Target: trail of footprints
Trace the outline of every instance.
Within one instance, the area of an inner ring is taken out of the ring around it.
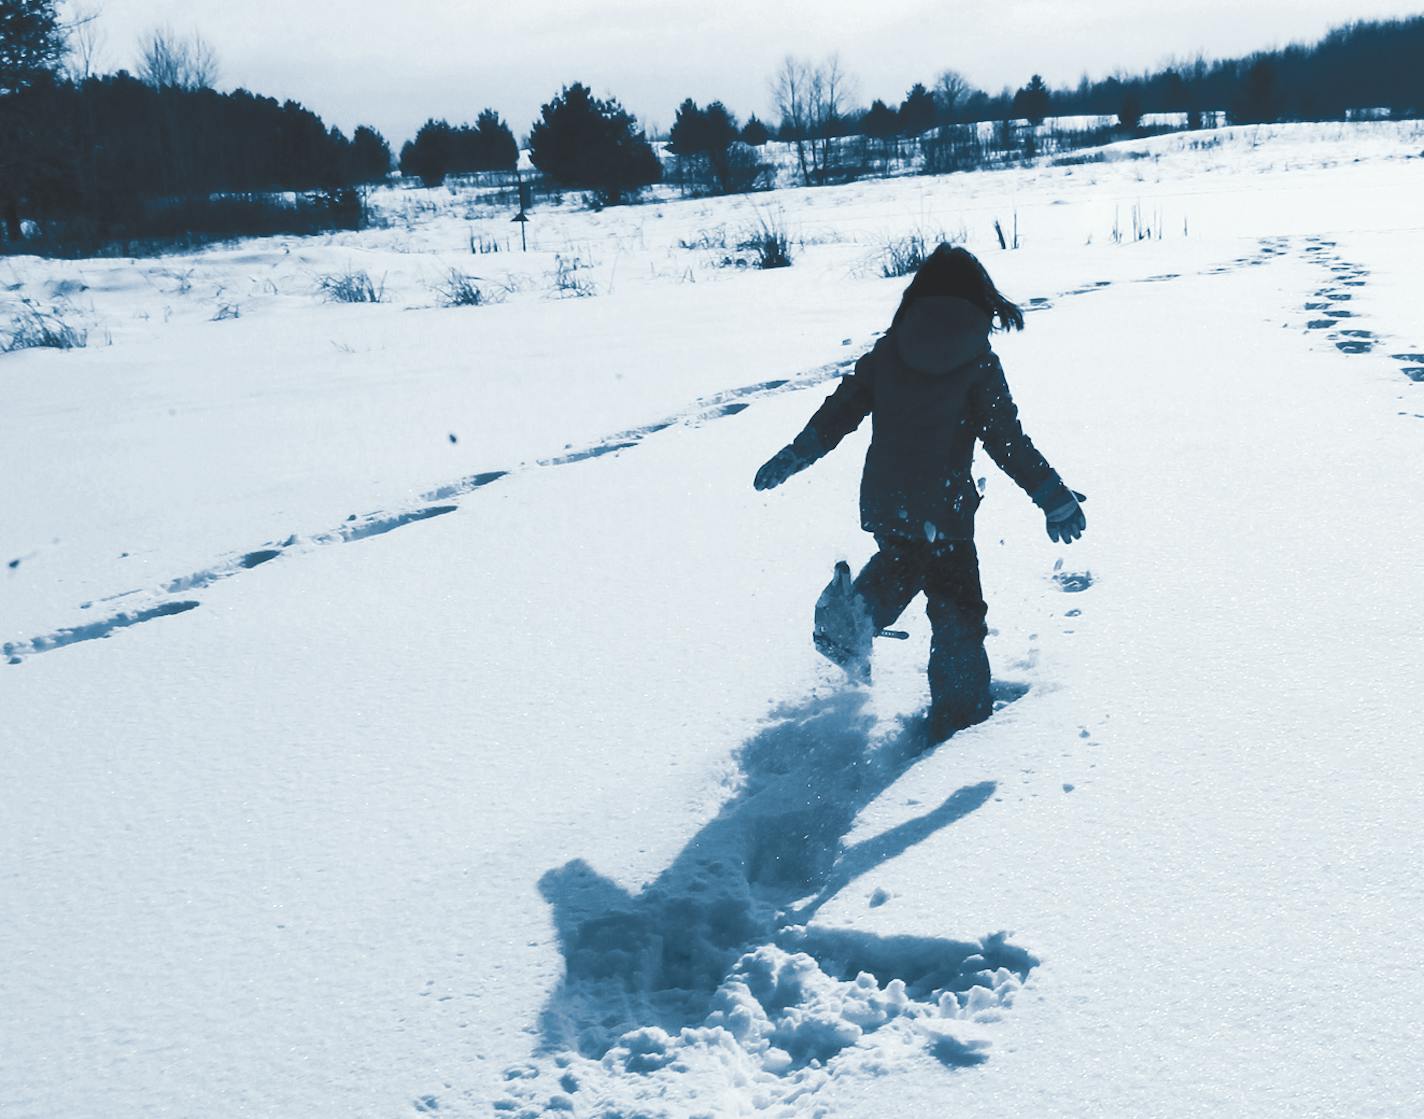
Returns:
[[[1287,253],[1289,249],[1289,238],[1262,238],[1256,251],[1200,271],[1196,275],[1217,275],[1235,272],[1243,268],[1259,266]],[[1053,308],[1055,298],[1066,298],[1091,294],[1114,286],[1114,280],[1095,280],[1063,292],[1056,297],[1032,297],[1025,302],[1024,310],[1029,313]],[[1152,284],[1168,282],[1182,278],[1182,273],[1168,272],[1119,281],[1126,284]]]
[[[303,537],[296,534],[224,558],[207,567],[148,588],[138,588],[81,605],[82,609],[124,601],[129,607],[90,623],[59,629],[23,641],[0,644],[0,657],[16,666],[28,657],[81,642],[108,638],[120,630],[197,608],[201,603],[188,597],[176,602],[174,596],[186,595],[288,555],[327,545],[356,542],[458,511],[457,501],[518,471],[571,465],[633,449],[652,435],[677,426],[694,428],[745,412],[752,400],[813,387],[844,375],[854,364],[854,358],[832,362],[792,377],[764,381],[697,399],[688,409],[663,420],[611,435],[586,446],[566,448],[564,453],[508,470],[493,470],[471,475],[437,487],[422,495],[413,509],[352,514],[339,527]],[[1096,281],[1060,294],[1059,298],[1089,293],[1110,286],[1110,281]],[[1051,308],[1052,300],[1044,296],[1029,300],[1027,311]],[[1148,278],[1156,282],[1176,277],[1170,274]]]
[[[153,588],[139,588],[80,605],[83,610],[125,600],[129,608],[88,623],[59,629],[23,641],[0,644],[0,655],[10,664],[20,664],[30,656],[82,642],[107,638],[121,630],[198,608],[200,602],[186,598],[176,602],[173,596],[186,595],[288,555],[330,545],[362,541],[459,510],[454,501],[509,476],[513,470],[494,470],[471,475],[422,493],[418,504],[410,509],[350,515],[339,527],[305,536],[294,535],[227,557],[203,569],[162,582]],[[633,448],[653,434],[678,426],[693,428],[744,412],[751,400],[810,387],[841,376],[853,363],[847,359],[818,367],[791,378],[768,380],[700,398],[684,411],[663,420],[608,436],[590,445],[514,468],[518,471],[570,465]]]
[[[1374,353],[1382,342],[1374,332],[1360,325],[1360,314],[1352,305],[1357,290],[1366,286],[1369,273],[1362,265],[1343,259],[1336,251],[1337,243],[1318,236],[1306,237],[1304,253],[1308,260],[1329,272],[1329,278],[1304,305],[1304,310],[1314,316],[1306,321],[1306,331],[1319,331],[1343,353],[1353,355]],[[1424,383],[1424,352],[1402,352],[1389,355],[1401,366],[1401,372],[1413,382]]]
[[[10,664],[19,664],[28,656],[88,640],[107,638],[119,630],[197,608],[198,601],[175,602],[171,596],[189,593],[292,553],[319,546],[363,540],[458,510],[453,502],[510,475],[510,470],[495,470],[472,475],[424,493],[416,507],[401,511],[351,515],[339,528],[301,538],[297,535],[228,557],[203,570],[168,581],[146,594],[141,588],[102,601],[145,599],[149,602],[88,624],[62,629],[24,641],[0,644],[0,653]],[[516,469],[531,469],[569,465],[635,448],[650,436],[676,426],[695,427],[745,411],[752,399],[800,390],[835,379],[851,368],[854,358],[830,363],[791,378],[764,381],[699,399],[690,408],[664,420],[612,435],[590,445]],[[1349,306],[1355,289],[1365,286],[1367,270],[1332,253],[1336,243],[1317,237],[1308,237],[1305,253],[1333,275],[1304,306],[1313,316],[1305,327],[1323,332],[1344,354],[1372,353],[1380,340],[1370,331],[1354,324],[1358,315]],[[1256,251],[1201,271],[1197,275],[1219,275],[1261,265],[1291,251],[1291,238],[1262,238]],[[1056,300],[1091,294],[1113,286],[1112,281],[1098,279],[1049,297],[1031,297],[1024,306],[1029,313],[1050,309]],[[1410,379],[1424,384],[1424,352],[1405,352],[1392,355]],[[1124,282],[1161,283],[1181,278],[1179,273],[1163,273]]]

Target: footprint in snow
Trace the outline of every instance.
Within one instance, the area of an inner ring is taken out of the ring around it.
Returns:
[[[1053,575],[1053,580],[1064,593],[1079,593],[1088,589],[1094,585],[1095,579],[1090,571],[1074,572],[1060,571]]]

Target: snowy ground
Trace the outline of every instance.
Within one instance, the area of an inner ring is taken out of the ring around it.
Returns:
[[[469,254],[469,237],[508,237],[508,218],[452,193],[391,194],[391,228],[329,239],[255,243],[160,261],[6,262],[0,295],[63,303],[90,347],[0,357],[0,423],[10,483],[0,501],[0,694],[0,1114],[19,1117],[176,1115],[981,1116],[1412,1115],[1424,1108],[1424,977],[1412,956],[1424,891],[1412,814],[1423,791],[1419,478],[1424,462],[1423,130],[1411,124],[1221,130],[1115,146],[1104,163],[778,192],[775,196],[536,215],[530,254]],[[1089,534],[1069,550],[1048,543],[1032,505],[986,462],[980,545],[1002,710],[988,723],[915,757],[928,625],[912,606],[909,642],[881,648],[872,690],[843,689],[806,640],[809,610],[835,559],[869,555],[854,513],[862,434],[782,490],[756,495],[749,479],[886,322],[903,282],[877,277],[884,241],[914,228],[965,234],[1011,296],[1035,301],[1027,332],[998,344],[1031,434],[1088,502]],[[793,268],[768,274],[718,265],[769,211],[801,242]],[[351,267],[386,276],[388,304],[326,306],[313,293],[317,277]],[[510,291],[498,306],[444,309],[431,289],[453,266]],[[556,255],[592,284],[592,298],[555,298]],[[1022,248],[1000,253],[991,226],[1017,215]],[[1161,237],[1130,242],[1132,210]]]

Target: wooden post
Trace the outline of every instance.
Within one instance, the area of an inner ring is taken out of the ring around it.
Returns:
[[[527,213],[529,202],[529,193],[528,186],[522,178],[522,173],[516,168],[516,177],[519,200],[519,211],[511,221],[520,224],[522,251],[527,252],[527,240],[526,227],[529,220]]]

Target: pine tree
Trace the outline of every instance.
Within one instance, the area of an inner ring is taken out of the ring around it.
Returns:
[[[657,156],[633,117],[614,99],[596,99],[586,85],[577,82],[565,88],[541,109],[541,118],[531,127],[529,145],[530,157],[535,166],[555,180],[571,188],[593,190],[602,204],[616,204],[644,187],[660,181],[663,171]]]
[[[65,52],[65,40],[53,0],[0,0],[0,97],[14,93],[30,84],[42,75],[55,73]]]
[[[350,173],[353,180],[359,183],[375,182],[388,177],[392,166],[392,154],[389,144],[377,130],[369,126],[357,126],[351,141],[350,162]]]
[[[751,147],[760,147],[766,144],[770,138],[770,129],[753,114],[748,119],[741,132],[740,139]]]
[[[1118,125],[1124,132],[1135,132],[1140,126],[1143,113],[1141,93],[1136,85],[1130,85],[1125,87],[1118,113]]]
[[[735,117],[721,101],[713,101],[703,112],[703,134],[704,150],[713,155],[723,152],[738,138],[739,130]]]
[[[477,165],[473,170],[512,171],[518,166],[519,148],[511,129],[495,110],[486,107],[478,116],[474,128],[477,135]]]
[[[20,199],[34,187],[36,176],[45,174],[37,164],[48,163],[46,147],[54,147],[53,130],[32,112],[26,112],[16,104],[24,91],[51,78],[58,69],[66,47],[53,0],[0,0],[0,214],[7,237],[13,241],[21,239]]]
[[[938,113],[934,97],[922,83],[916,83],[908,92],[905,99],[899,107],[899,121],[900,131],[907,135],[917,135],[927,130],[935,125]]]
[[[706,150],[705,138],[707,129],[705,114],[693,100],[688,98],[681,103],[676,111],[674,121],[669,132],[668,150],[675,155],[684,156],[696,155]]]
[[[882,141],[886,141],[892,138],[899,132],[900,120],[895,111],[891,109],[880,99],[875,99],[861,120],[861,131],[865,136]]]
[[[422,126],[414,140],[407,143],[402,150],[400,160],[400,170],[403,175],[419,178],[427,186],[439,186],[454,168],[457,141],[455,131],[447,121],[430,119]]]
[[[669,136],[668,150],[678,157],[678,173],[685,183],[710,183],[723,194],[747,188],[747,174],[755,178],[756,162],[744,153],[735,156],[732,149],[742,133],[735,118],[721,101],[714,101],[703,110],[692,99],[686,99],[678,108]]]
[[[1277,87],[1277,68],[1270,58],[1264,56],[1254,59],[1240,82],[1236,102],[1231,112],[1234,123],[1270,123],[1279,119]]]
[[[1051,107],[1051,95],[1041,75],[1034,74],[1029,83],[1016,93],[1013,102],[1013,111],[1019,117],[1025,119],[1033,126],[1041,125],[1049,114]]]

